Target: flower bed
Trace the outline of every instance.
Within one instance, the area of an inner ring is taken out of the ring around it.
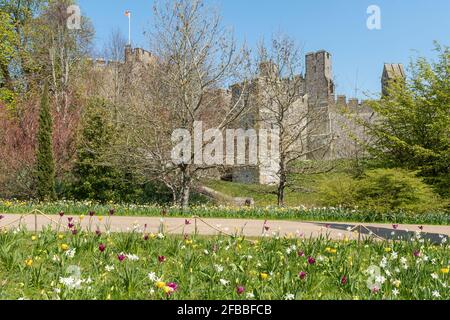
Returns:
[[[136,226],[131,233],[113,234],[83,231],[63,233],[45,230],[37,234],[30,233],[25,230],[4,230],[0,232],[0,299],[247,299],[449,299],[449,247],[444,236],[441,244],[435,245],[423,240],[419,232],[409,241],[384,242],[368,240],[361,242],[345,239],[336,243],[325,238],[314,239],[269,237],[257,240],[223,236],[211,237],[199,237],[188,235],[177,237],[167,237],[163,234],[150,232],[144,227]]]

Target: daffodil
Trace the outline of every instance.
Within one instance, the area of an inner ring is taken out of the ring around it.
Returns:
[[[33,259],[29,258],[31,259],[26,259],[25,262],[26,266],[31,267],[33,263]]]

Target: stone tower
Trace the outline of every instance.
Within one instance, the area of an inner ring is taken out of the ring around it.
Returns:
[[[317,106],[322,107],[327,105],[334,100],[334,94],[335,92],[334,83],[332,79],[332,67],[331,54],[323,50],[316,52],[307,54],[306,57],[306,92],[311,105],[313,104]]]
[[[311,151],[307,157],[312,160],[317,159],[323,159],[328,157],[330,141],[329,141],[331,132],[330,125],[329,109],[335,102],[335,86],[333,80],[331,54],[323,50],[316,52],[307,54],[306,57],[305,91],[308,97],[308,106],[310,118],[310,124],[308,128],[308,149]]]
[[[399,78],[402,82],[406,77],[403,65],[401,64],[384,64],[383,72],[381,82],[382,88],[382,92],[383,96],[387,95],[388,91],[388,87],[390,82],[399,80]]]

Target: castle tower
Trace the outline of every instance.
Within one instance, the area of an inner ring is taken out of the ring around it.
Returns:
[[[382,92],[383,96],[387,95],[389,83],[393,81],[398,81],[399,79],[403,82],[406,77],[406,76],[403,65],[401,64],[386,64],[388,63],[384,64],[383,72],[381,82],[382,88]]]
[[[308,159],[315,160],[323,159],[329,157],[331,131],[330,118],[330,108],[335,102],[335,87],[332,78],[332,65],[331,54],[323,50],[316,52],[307,54],[306,58],[305,91],[308,96],[309,121],[308,130],[308,148],[310,152],[307,156]]]
[[[311,105],[321,106],[325,106],[334,100],[335,87],[332,78],[332,65],[331,54],[323,50],[316,52],[306,54],[306,92]]]

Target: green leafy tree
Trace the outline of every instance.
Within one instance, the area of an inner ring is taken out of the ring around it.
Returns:
[[[9,105],[14,104],[15,96],[14,92],[12,89],[11,78],[9,69],[11,61],[13,60],[16,54],[15,47],[18,44],[17,35],[14,30],[14,26],[10,17],[8,13],[0,9],[0,79],[0,101],[2,101]]]
[[[52,199],[56,199],[55,190],[55,169],[52,146],[52,128],[53,124],[48,95],[48,84],[46,83],[43,91],[40,109],[39,118],[38,145],[37,154],[36,174],[37,182],[37,195],[40,200]]]
[[[426,182],[434,184],[441,195],[449,196],[450,186],[450,57],[450,49],[436,44],[437,60],[431,62],[424,58],[420,58],[411,63],[412,74],[409,80],[403,81],[392,81],[389,85],[386,95],[379,100],[371,101],[370,105],[378,116],[378,121],[371,123],[366,123],[370,133],[375,139],[375,143],[366,146],[372,155],[386,165],[396,167],[402,167],[414,170],[419,170]]]

